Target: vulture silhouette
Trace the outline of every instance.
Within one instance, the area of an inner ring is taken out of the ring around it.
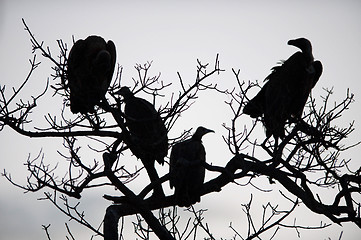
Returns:
[[[244,108],[243,112],[253,118],[262,117],[266,130],[266,136],[269,137],[273,135],[275,139],[284,137],[284,127],[287,120],[299,120],[302,116],[303,110],[311,90],[320,78],[323,69],[320,61],[315,61],[312,52],[312,46],[310,41],[304,38],[297,38],[299,39],[289,40],[287,44],[297,47],[301,50],[295,53],[280,65],[273,67],[271,72],[265,79],[266,83],[254,98],[249,101]]]
[[[141,160],[147,172],[151,182],[153,182],[160,179],[154,166],[156,160],[160,164],[164,165],[164,157],[166,157],[168,150],[168,143],[167,130],[163,121],[159,114],[155,109],[153,105],[144,99],[135,97],[128,87],[122,87],[118,93],[122,96],[125,104],[124,111],[126,123],[131,139],[130,145],[128,146],[134,155]],[[164,194],[161,185],[154,187],[154,196],[164,196]]]
[[[206,152],[201,139],[206,134],[215,131],[202,127],[198,127],[196,131],[190,139],[178,143],[173,146],[170,157],[170,187],[176,189],[174,194],[177,204],[181,207],[188,207],[193,204],[200,201],[201,189],[204,181],[205,171],[203,164],[206,160]]]
[[[116,51],[114,43],[110,40],[107,43],[101,36],[88,36],[85,40],[81,39],[75,42],[69,54],[67,65],[67,75],[70,92],[70,108],[73,113],[94,113],[94,106],[99,104],[102,98],[104,97],[109,86],[114,72],[116,57]]]

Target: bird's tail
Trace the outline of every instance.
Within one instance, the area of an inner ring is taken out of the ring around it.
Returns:
[[[175,193],[175,195],[176,201],[179,207],[189,207],[194,204],[198,202],[200,202],[200,197],[199,195],[195,196],[185,195],[187,196],[180,196],[179,194]]]

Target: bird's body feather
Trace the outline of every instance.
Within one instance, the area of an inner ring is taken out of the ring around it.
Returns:
[[[131,140],[128,146],[134,155],[141,160],[148,174],[151,181],[153,182],[159,179],[158,175],[154,166],[155,161],[161,164],[163,164],[168,151],[168,143],[167,130],[161,117],[152,104],[144,99],[136,97],[134,95],[127,87],[123,87],[120,92],[124,99],[125,104],[124,111],[127,128],[128,128]],[[164,195],[164,194],[160,186],[156,186],[154,190],[159,195]]]
[[[81,113],[94,112],[94,106],[97,105],[105,94],[110,84],[115,67],[116,55],[115,44],[111,41],[105,42],[105,40],[98,36],[90,36],[84,40],[81,39],[76,41],[69,54],[67,66],[67,75],[70,92],[70,108],[73,113]]]
[[[275,138],[284,137],[284,128],[286,121],[292,118],[301,118],[305,104],[312,88],[315,86],[322,72],[322,64],[318,61],[313,61],[313,57],[310,49],[301,52],[297,52],[279,66],[272,67],[272,71],[265,79],[266,82],[260,91],[254,98],[250,100],[244,108],[243,112],[254,118],[263,116],[263,119],[266,130],[266,135],[269,136],[273,135]],[[308,48],[312,48],[310,44]]]
[[[189,139],[178,143],[173,146],[170,157],[170,171],[171,175],[170,182],[170,187],[175,189],[174,195],[178,205],[187,207],[195,203],[200,201],[200,197],[205,175],[205,169],[203,165],[206,160],[206,152],[201,140],[202,136],[207,133],[213,131],[200,127],[199,127],[194,135]]]

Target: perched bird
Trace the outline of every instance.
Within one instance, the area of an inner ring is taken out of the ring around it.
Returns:
[[[123,97],[125,104],[124,111],[126,122],[126,124],[130,134],[131,140],[129,147],[133,154],[141,160],[150,178],[151,182],[153,182],[159,179],[159,177],[154,166],[155,160],[160,164],[164,165],[164,158],[167,154],[168,150],[168,143],[167,130],[163,121],[159,114],[151,103],[141,98],[135,97],[128,87],[122,87],[119,92]],[[161,185],[154,187],[154,194],[158,196],[164,196],[164,194]]]
[[[99,104],[101,100],[104,96],[110,84],[114,71],[116,59],[116,51],[114,43],[110,39],[107,43],[102,37],[96,36],[88,36],[85,40],[81,39],[76,41],[69,54],[67,65],[67,75],[70,92],[70,108],[73,113],[94,113],[94,106]]]
[[[204,181],[205,171],[203,164],[206,160],[206,152],[201,140],[204,135],[213,131],[199,126],[196,131],[190,139],[178,143],[173,146],[170,157],[170,187],[176,189],[174,194],[177,204],[182,207],[184,206],[188,207],[193,204],[200,201],[201,189]]]
[[[275,139],[284,137],[284,127],[287,120],[294,119],[296,120],[302,117],[303,110],[311,90],[316,84],[322,73],[322,65],[320,61],[315,61],[312,52],[312,47],[310,41],[304,38],[293,39],[288,41],[288,45],[292,45],[302,50],[295,53],[288,59],[282,63],[282,65],[273,67],[271,72],[265,79],[266,83],[255,97],[248,102],[242,111],[254,118],[263,116],[263,120],[266,130],[266,137],[273,135]]]

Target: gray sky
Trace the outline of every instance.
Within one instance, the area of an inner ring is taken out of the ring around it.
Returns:
[[[19,1],[1,0],[0,5],[0,43],[2,50],[0,57],[0,85],[8,85],[8,90],[21,84],[30,69],[28,59],[32,58],[29,37],[23,29],[21,18],[25,19],[38,40],[42,40],[57,54],[56,39],[62,39],[70,45],[74,34],[75,39],[84,38],[92,34],[100,35],[115,42],[117,49],[117,62],[124,66],[123,84],[131,84],[131,77],[136,75],[134,64],[153,60],[152,75],[161,72],[161,79],[166,82],[177,82],[177,70],[188,83],[195,78],[196,59],[212,63],[219,52],[221,67],[227,71],[218,78],[221,88],[233,88],[235,83],[231,68],[241,69],[241,80],[263,80],[270,70],[279,60],[287,58],[297,50],[286,43],[290,38],[304,37],[310,39],[313,45],[315,58],[322,61],[325,70],[312,95],[319,97],[323,87],[334,87],[335,95],[334,100],[342,100],[348,87],[355,95],[356,101],[345,115],[343,123],[356,119],[356,130],[350,138],[350,143],[360,140],[361,128],[360,110],[361,86],[359,77],[361,48],[361,1],[339,1],[331,0],[309,1],[181,1],[109,1],[76,1]],[[25,194],[10,185],[4,178],[0,178],[0,239],[46,239],[40,225],[52,223],[51,232],[54,239],[64,239],[66,232],[63,222],[68,221],[46,201],[36,201],[43,193]],[[184,115],[170,136],[176,136],[183,129],[204,125],[215,130],[217,134],[207,136],[204,141],[207,149],[208,161],[218,165],[224,165],[230,157],[220,135],[226,134],[221,125],[229,122],[230,114],[222,96],[203,95],[190,112]],[[0,132],[1,148],[0,169],[9,171],[17,182],[24,183],[26,170],[23,165],[29,154],[36,156],[42,147],[49,163],[61,161],[54,151],[61,148],[61,140],[45,141],[21,137],[7,128]],[[239,204],[248,202],[251,193],[256,194],[255,189],[229,187],[219,194],[204,198],[198,206],[209,208],[210,226],[217,229],[217,238],[223,237],[230,238],[233,234],[227,227],[230,221],[241,224],[244,217]],[[84,209],[91,220],[97,225],[101,222],[108,202],[101,198],[103,192],[84,193]],[[344,228],[335,226],[325,231],[302,232],[301,239],[307,239],[311,236],[315,239],[337,239],[340,231],[344,230],[344,239],[354,239],[361,231],[351,224],[345,224]],[[25,91],[24,96],[40,92],[51,72],[51,65],[38,54],[38,60],[42,62]],[[47,99],[39,102],[39,110],[34,115],[34,119],[45,126],[42,116],[49,112],[56,112],[61,110],[61,99],[51,97],[50,92]],[[325,218],[306,211],[300,219],[316,225],[321,221],[330,222]],[[88,232],[72,223],[75,236],[79,239],[90,239]],[[356,158],[360,148],[349,151],[345,158]],[[255,204],[263,204],[273,195],[261,196]],[[297,238],[293,231],[290,236]]]

